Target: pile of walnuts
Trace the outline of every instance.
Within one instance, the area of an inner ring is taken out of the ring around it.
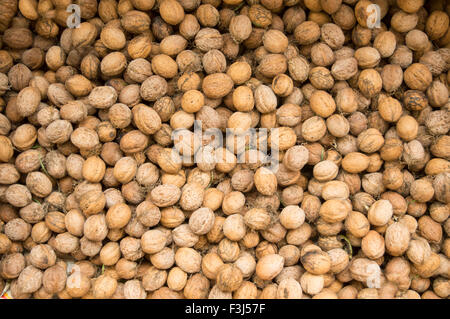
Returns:
[[[450,66],[449,0],[275,0],[0,0],[0,293],[15,298],[142,298],[448,298],[450,294],[450,104],[449,100]],[[247,133],[256,131],[257,146]]]

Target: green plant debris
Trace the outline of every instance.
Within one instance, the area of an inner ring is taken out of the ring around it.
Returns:
[[[353,253],[352,245],[351,245],[350,241],[347,237],[343,235],[339,235],[338,238],[340,240],[344,240],[346,243],[346,249],[344,248],[347,252],[349,256],[350,259],[352,259]]]
[[[207,187],[206,187],[207,189],[211,187],[214,181],[214,172],[212,169],[211,174],[210,181]]]
[[[40,165],[43,171],[46,175],[50,177],[50,176],[47,170],[46,169],[41,157],[40,155],[39,158]]]
[[[245,2],[243,0],[243,2],[236,6],[233,10],[236,12],[242,8],[244,6]]]

